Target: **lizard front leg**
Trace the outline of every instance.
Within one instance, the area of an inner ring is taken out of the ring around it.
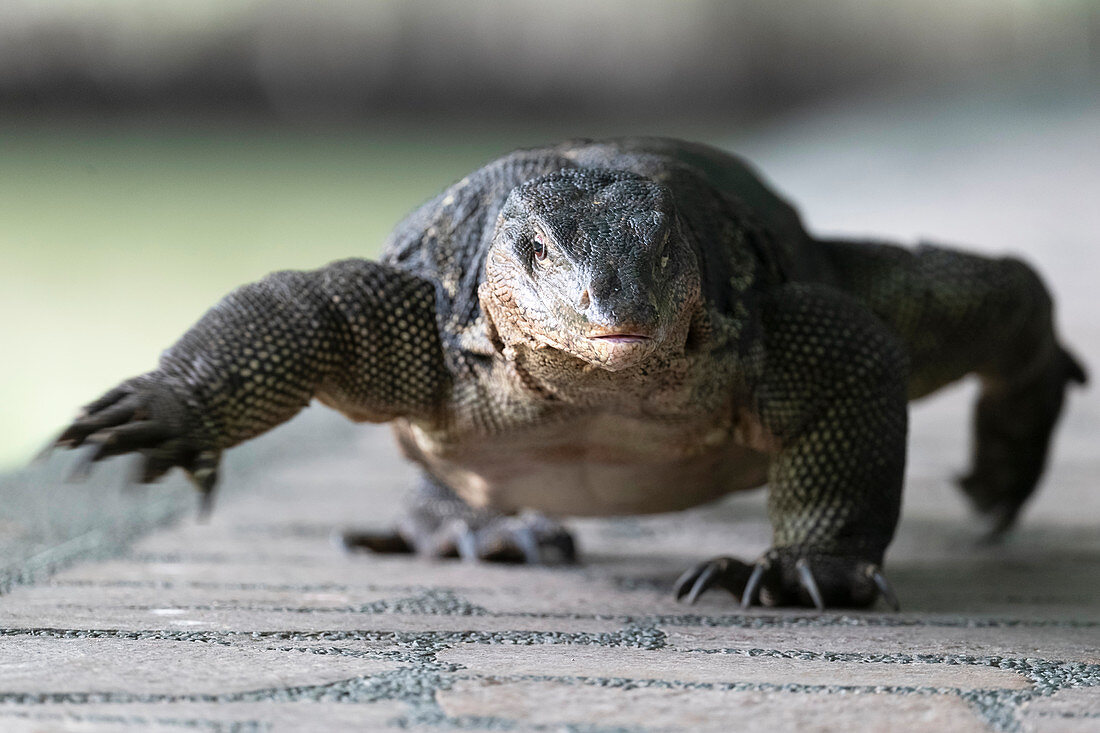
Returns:
[[[761,299],[760,324],[762,335],[749,359],[749,379],[760,421],[780,443],[769,469],[769,514],[774,530],[773,547],[752,567],[726,557],[698,565],[682,577],[677,593],[693,600],[710,584],[722,585],[740,596],[744,607],[758,600],[767,605],[868,606],[881,594],[896,606],[880,567],[898,520],[905,459],[907,424],[905,357],[898,341],[880,322],[853,299],[820,286],[790,284]]]
[[[430,416],[442,402],[449,382],[435,320],[434,289],[431,283],[394,268],[364,260],[343,260],[310,272],[282,271],[236,290],[215,306],[163,355],[157,369],[124,382],[87,406],[56,442],[65,448],[93,443],[83,468],[110,456],[133,452],[145,456],[137,479],[151,483],[176,465],[184,469],[208,498],[215,484],[222,451],[288,420],[316,397],[355,419],[383,421],[399,416]]]

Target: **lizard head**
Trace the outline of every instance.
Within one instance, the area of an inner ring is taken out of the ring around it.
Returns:
[[[655,181],[633,173],[599,169],[568,169],[523,183],[509,194],[498,218],[487,260],[482,298],[504,345],[556,349],[598,367],[614,371],[639,363],[655,353],[684,348],[691,318],[699,300],[699,274],[694,252],[685,238],[670,190]]]

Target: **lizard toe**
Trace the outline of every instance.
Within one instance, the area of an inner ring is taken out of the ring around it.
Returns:
[[[820,553],[800,553],[790,548],[772,549],[751,565],[731,557],[719,557],[700,563],[683,573],[673,586],[676,597],[692,604],[709,588],[720,587],[739,597],[741,607],[746,609],[756,604],[772,607],[792,606],[811,607],[820,610],[836,607],[862,608],[872,606],[880,596],[895,611],[899,609],[897,597],[878,564],[855,557]]]
[[[685,599],[690,604],[694,604],[705,591],[713,587],[723,588],[735,595],[741,595],[753,572],[753,568],[741,561],[730,557],[721,556],[702,562],[685,571],[675,582],[673,591],[678,600]]]
[[[348,551],[368,551],[380,554],[404,554],[415,553],[425,557],[442,558],[458,558],[468,561],[538,564],[566,564],[575,562],[577,557],[576,545],[572,535],[559,524],[539,514],[532,513],[515,516],[482,516],[471,513],[469,517],[452,519],[433,525],[425,523],[422,515],[406,517],[395,530],[387,532],[348,530],[339,535],[339,544]]]
[[[812,607],[822,611],[828,608],[868,608],[882,596],[891,607],[898,609],[897,598],[878,564],[856,556],[799,550],[795,548],[778,548],[770,551],[766,556],[769,566],[775,570],[764,576],[760,591],[761,604],[767,606],[795,606]]]
[[[558,524],[537,513],[527,513],[517,516],[503,516],[495,518],[476,529],[473,534],[476,542],[476,558],[490,562],[538,564],[552,564],[571,563],[576,560],[576,548],[572,536]]]

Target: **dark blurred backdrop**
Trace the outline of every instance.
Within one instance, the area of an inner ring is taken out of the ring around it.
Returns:
[[[948,86],[1079,85],[1096,79],[1100,63],[1100,4],[1091,0],[836,0],[829,2],[594,0],[433,2],[422,0],[190,0],[181,3],[150,0],[4,0],[0,5],[0,102],[6,115],[105,112],[142,115],[211,112],[299,122],[364,119],[384,113],[540,120],[585,117],[676,119],[687,113],[751,119],[842,97],[926,93]]]

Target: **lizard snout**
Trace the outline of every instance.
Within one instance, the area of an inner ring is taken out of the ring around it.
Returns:
[[[643,340],[653,340],[659,332],[660,316],[654,302],[640,282],[632,282],[623,277],[615,270],[601,277],[592,279],[581,300],[582,311],[591,325],[587,337],[602,339],[620,337],[632,337]]]

